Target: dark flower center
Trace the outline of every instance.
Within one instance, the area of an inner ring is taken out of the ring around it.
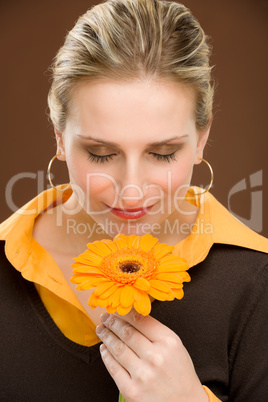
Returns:
[[[141,269],[142,265],[138,262],[133,261],[129,262],[127,261],[120,264],[120,270],[124,273],[135,273],[139,271]]]

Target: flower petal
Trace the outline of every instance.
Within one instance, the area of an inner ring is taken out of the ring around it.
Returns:
[[[115,308],[109,305],[110,306],[106,306],[106,311],[110,314],[114,314],[116,311],[117,310],[115,306]]]
[[[160,265],[167,265],[165,264],[176,266],[178,267],[178,270],[188,270],[189,268],[188,264],[186,263],[185,259],[176,256],[170,255],[168,255],[161,258]]]
[[[191,279],[190,275],[186,272],[184,272],[182,271],[178,273],[178,276],[180,276],[183,282],[190,282],[191,280]]]
[[[117,312],[122,315],[127,314],[133,306],[140,314],[147,315],[151,312],[151,298],[164,301],[183,298],[183,281],[190,281],[190,277],[186,271],[190,268],[183,258],[170,254],[175,248],[160,242],[149,233],[142,236],[118,234],[113,240],[106,239],[88,244],[86,251],[75,258],[72,266],[73,274],[71,281],[76,284],[77,289],[84,290],[95,288],[91,294],[88,302],[93,309],[97,306],[104,307],[110,313]],[[137,270],[124,271],[121,267],[123,263],[130,264],[132,260],[140,265]]]
[[[82,254],[82,255],[76,258],[73,258],[74,262],[75,260],[76,262],[72,264],[73,269],[74,268],[77,266],[87,266],[89,265],[94,267],[98,267],[100,264],[102,260],[102,258],[96,258],[96,257],[93,253],[93,257],[92,259],[90,258],[82,257],[85,255],[87,256],[88,254]],[[94,262],[93,260],[94,258]]]
[[[116,239],[123,239],[121,240],[125,241],[126,245],[128,242],[128,237],[130,237],[125,235],[125,234],[120,233],[118,234],[114,237],[114,241]]]
[[[127,243],[123,238],[119,237],[118,237],[114,239],[114,242],[117,247],[119,250],[127,248]]]
[[[96,267],[81,265],[73,269],[73,273],[82,273],[86,274],[86,273],[90,275],[94,274],[95,275],[101,275],[103,276],[102,272],[97,268]]]
[[[168,294],[167,301],[173,301],[175,298],[175,294],[172,292],[171,292]]]
[[[120,298],[120,302],[123,308],[124,307],[128,307],[133,305],[134,301],[134,291],[132,286],[128,285],[127,285],[123,287]]]
[[[156,244],[158,243],[158,239],[153,237],[151,234],[146,234],[142,236],[140,240],[140,244],[139,246],[142,250],[147,252],[152,249],[155,245]]]
[[[184,295],[183,289],[179,289],[177,290],[173,290],[173,292],[176,298],[178,299],[182,299]]]
[[[101,294],[99,296],[100,299],[110,299],[111,296],[117,291],[118,287],[117,283],[116,285],[115,283],[113,286],[109,288]]]
[[[125,315],[131,310],[132,306],[126,307],[124,307],[120,305],[117,308],[117,310],[118,314],[123,315],[121,316]]]
[[[87,290],[97,286],[104,283],[107,283],[107,279],[105,278],[100,278],[92,277],[92,278],[82,282],[76,288],[79,290]]]
[[[149,290],[150,286],[149,282],[144,278],[143,277],[139,277],[135,282],[134,284],[135,288],[142,290],[147,291]]]
[[[103,239],[105,240],[101,240],[107,245],[111,251],[112,252],[116,252],[118,249],[112,240],[107,239]]]
[[[134,307],[136,311],[140,314],[144,315],[145,316],[149,315],[151,311],[151,302],[149,297],[148,294],[144,294],[144,295],[139,301],[135,301],[134,303]]]
[[[180,278],[177,282],[173,282],[168,280],[161,279],[160,282],[165,285],[170,289],[181,289],[183,286],[183,282]],[[159,279],[158,276],[154,279]],[[160,290],[162,289],[157,289]]]
[[[158,271],[162,273],[166,272],[173,273],[178,273],[186,271],[184,270],[187,269],[189,268],[181,269],[181,267],[175,264],[167,264],[169,263],[164,264],[160,263],[158,270]]]
[[[76,284],[78,284],[82,282],[84,280],[81,280],[81,276],[78,274],[73,275],[70,279],[70,282]]]
[[[134,287],[133,286],[134,294],[134,303],[135,301],[138,302],[144,295],[148,294],[147,293]]]
[[[134,241],[137,236],[133,234],[134,235],[127,236],[127,244],[128,248],[133,248],[133,243]]]
[[[109,305],[113,308],[117,308],[115,307],[119,306],[120,302],[120,298],[122,290],[122,288],[118,288],[114,294],[110,297],[109,297],[108,301]]]
[[[98,306],[98,300],[93,291],[90,296],[88,301],[88,305],[94,309],[95,308]]]
[[[90,263],[92,264],[96,264],[98,265],[102,262],[103,258],[102,256],[95,254],[91,251],[89,250],[87,250],[82,254],[77,258],[78,259],[74,258],[75,261],[79,261],[86,264]]]
[[[98,303],[97,305],[102,308],[107,306],[108,302],[108,300],[106,299],[100,299],[98,296],[97,300],[98,298],[97,303]]]
[[[183,279],[181,275],[174,273],[165,273],[159,272],[155,277],[155,279],[161,280],[165,282],[169,282],[177,284],[181,284],[183,281]]]
[[[132,248],[137,249],[139,248],[140,242],[140,237],[136,236],[133,240],[132,244]]]
[[[162,301],[164,301],[168,300],[168,293],[159,291],[159,290],[152,288],[151,288],[148,293],[150,295],[155,299]]]
[[[161,271],[159,268],[159,272],[156,276],[156,277],[161,276],[157,279],[162,279],[162,275],[175,275],[179,277],[179,281],[182,282],[189,282],[191,281],[191,277],[190,276],[187,272],[181,271],[172,270],[174,271],[172,272],[171,273],[172,269],[173,268],[169,268],[168,271],[170,272],[166,272],[161,269]],[[165,280],[169,281],[168,279]]]
[[[162,292],[169,293],[170,291],[170,287],[168,285],[161,281],[153,279],[149,280],[149,282],[151,287],[158,290]]]
[[[163,281],[163,283],[164,283],[168,286],[169,286],[171,290],[180,289],[184,288],[183,287],[183,284],[182,283],[178,283],[166,282]]]
[[[82,283],[77,284],[76,289],[79,290],[88,290],[93,288],[96,286],[90,281],[85,281]]]
[[[97,297],[99,296],[106,291],[111,288],[114,284],[115,283],[106,280],[106,282],[104,283],[100,283],[102,284],[98,285],[94,291],[94,292]]]
[[[173,251],[174,247],[172,246],[167,245],[162,243],[157,243],[154,247],[154,254],[156,259],[158,260],[162,258]]]
[[[107,255],[107,251],[105,250],[103,250],[96,245],[94,241],[93,243],[88,243],[87,246],[88,250],[86,250],[86,253],[92,253],[96,254],[99,258],[101,257],[105,257]]]
[[[78,273],[79,274],[74,274],[70,279],[71,283],[77,284],[85,282],[93,279],[93,280],[101,278],[103,278],[103,276],[91,275],[80,274]]]
[[[105,256],[106,256],[110,254],[111,254],[111,250],[110,249],[106,243],[102,241],[97,241],[99,240],[93,242],[93,243],[98,249],[102,253],[104,253],[100,255]]]

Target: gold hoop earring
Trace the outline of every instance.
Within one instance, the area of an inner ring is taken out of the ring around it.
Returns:
[[[199,196],[203,194],[204,194],[209,191],[212,186],[214,178],[214,174],[211,166],[205,159],[200,158],[198,158],[202,161],[206,163],[210,170],[211,178],[210,182],[208,187],[203,191],[199,193],[194,193],[193,191],[189,190],[188,190],[191,194]]]
[[[65,187],[62,189],[55,187],[53,183],[52,184],[51,173],[51,167],[54,160],[59,156],[60,156],[60,154],[56,154],[50,161],[48,166],[47,173],[48,179],[50,184],[52,188],[56,189],[58,191],[64,191],[70,187],[71,183],[70,183]]]

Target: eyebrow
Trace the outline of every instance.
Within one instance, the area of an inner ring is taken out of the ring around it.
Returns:
[[[92,140],[99,143],[109,146],[113,146],[116,147],[119,145],[113,142],[103,141],[105,140],[95,138],[90,136],[86,136],[80,135],[78,133],[78,137],[88,140]],[[188,134],[187,134],[180,136],[176,136],[171,138],[160,141],[158,141],[148,144],[148,146],[155,146],[164,145],[174,140],[183,138],[188,137]]]

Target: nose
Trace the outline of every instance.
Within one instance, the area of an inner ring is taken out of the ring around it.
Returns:
[[[146,172],[142,166],[138,163],[133,161],[125,165],[123,170],[120,174],[119,186],[120,190],[118,200],[119,198],[119,208],[138,207],[142,207],[142,202],[145,198],[145,191],[147,183],[146,178]]]
[[[125,208],[130,207],[141,206],[141,203],[144,198],[144,194],[142,189],[139,185],[132,183],[131,184],[127,184],[123,186],[120,192],[119,199],[119,204],[120,202],[119,208]]]

